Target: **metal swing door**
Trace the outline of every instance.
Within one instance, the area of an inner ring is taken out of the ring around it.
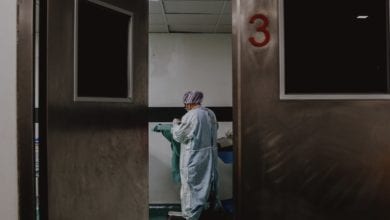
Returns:
[[[132,91],[130,102],[113,102],[108,100],[98,101],[75,101],[74,86],[75,79],[74,66],[79,59],[75,58],[74,43],[77,38],[75,31],[75,5],[78,1],[47,0],[46,21],[46,70],[41,82],[44,92],[42,98],[44,137],[42,150],[46,153],[43,163],[46,173],[47,182],[43,184],[47,195],[42,198],[43,206],[43,217],[52,220],[72,219],[95,220],[148,219],[148,161],[147,128],[148,42],[148,1],[140,0],[114,0],[88,1],[102,5],[109,5],[117,10],[131,12],[132,26],[132,54],[130,58],[132,63],[132,80],[130,84]]]

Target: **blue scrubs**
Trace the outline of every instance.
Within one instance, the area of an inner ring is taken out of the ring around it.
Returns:
[[[181,143],[180,166],[181,182],[182,182],[180,194],[181,199],[182,211],[183,216],[188,220],[198,220],[203,210],[209,208],[218,208],[221,206],[217,194],[218,190],[217,153],[217,135],[218,123],[215,115],[209,108],[200,107],[188,111],[183,117],[180,124],[174,124],[172,128],[173,137],[177,142]]]

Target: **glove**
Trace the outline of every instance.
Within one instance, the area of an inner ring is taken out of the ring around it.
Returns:
[[[179,125],[181,123],[180,119],[174,118],[172,123],[175,125]]]

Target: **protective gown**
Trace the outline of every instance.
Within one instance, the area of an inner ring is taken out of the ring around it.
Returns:
[[[183,117],[180,124],[174,124],[172,128],[173,137],[177,142],[181,143],[180,168],[181,180],[182,184],[180,193],[183,217],[189,220],[198,220],[203,210],[209,208],[214,208],[216,209],[221,207],[220,201],[217,194],[218,190],[217,153],[217,142],[216,144],[218,126],[215,114],[210,110],[204,107],[200,107],[187,112]]]
[[[171,164],[171,169],[172,177],[175,183],[181,183],[180,176],[180,170],[179,166],[180,156],[180,143],[176,142],[173,138],[171,133],[172,125],[170,124],[157,124],[153,129],[153,131],[157,132],[161,132],[162,134],[170,143],[172,151]]]

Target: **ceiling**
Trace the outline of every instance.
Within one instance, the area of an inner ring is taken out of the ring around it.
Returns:
[[[231,0],[149,0],[149,32],[152,33],[231,33],[232,24],[231,23]]]

